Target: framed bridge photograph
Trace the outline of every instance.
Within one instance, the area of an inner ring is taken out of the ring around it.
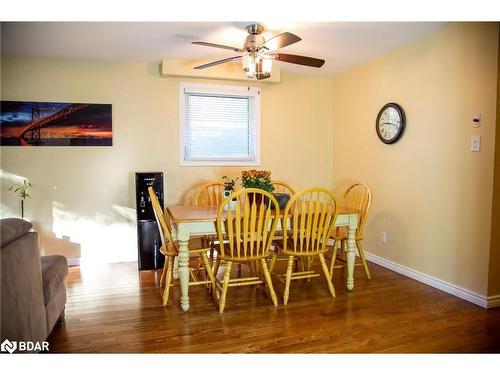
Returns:
[[[112,104],[106,104],[40,102],[0,101],[0,146],[112,146]]]

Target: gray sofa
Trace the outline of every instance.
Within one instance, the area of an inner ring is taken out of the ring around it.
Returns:
[[[68,273],[67,259],[63,256],[40,256],[38,245],[37,233],[32,231],[32,223],[19,219],[10,218],[0,220],[0,236],[1,290],[1,342],[6,339],[18,341],[45,341],[58,321],[64,320],[64,312],[66,300],[66,293],[65,280]]]

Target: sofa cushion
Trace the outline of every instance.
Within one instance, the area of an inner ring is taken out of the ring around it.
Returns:
[[[42,256],[41,259],[42,276],[45,306],[46,306],[60,290],[61,288],[65,288],[65,280],[68,273],[68,265],[65,256],[55,255],[50,256]]]
[[[17,239],[26,233],[30,231],[32,227],[32,223],[21,219],[15,218],[9,218],[0,220],[0,231],[1,247],[3,247],[9,243]]]

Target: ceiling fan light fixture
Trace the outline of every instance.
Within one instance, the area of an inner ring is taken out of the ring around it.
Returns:
[[[256,65],[256,70],[255,77],[257,80],[261,80],[269,78],[271,75],[270,71],[264,71],[264,59],[260,56]]]
[[[272,69],[272,64],[273,58],[269,56],[263,56],[261,57],[262,65],[262,72],[265,74],[269,74],[270,76]]]
[[[254,78],[255,76],[256,68],[256,64],[255,57],[248,53],[243,56],[242,61],[243,70],[246,74],[248,78]]]
[[[249,71],[251,63],[251,56],[247,53],[242,56],[242,66],[243,70],[245,73]]]
[[[273,58],[270,56],[263,55],[251,53],[246,53],[242,58],[242,67],[248,79],[254,79],[252,78],[262,79],[269,78],[271,74],[272,66],[272,62]]]

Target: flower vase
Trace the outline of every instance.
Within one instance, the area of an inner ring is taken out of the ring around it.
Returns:
[[[265,196],[263,194],[257,193],[249,193],[248,195],[248,199],[250,206],[255,202],[258,208],[262,203],[263,202],[267,205],[269,201],[269,199]]]

